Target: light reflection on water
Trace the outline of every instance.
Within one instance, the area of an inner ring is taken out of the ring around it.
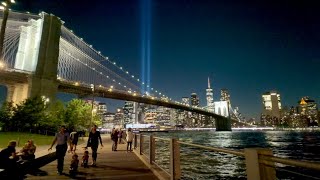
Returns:
[[[256,147],[271,148],[276,156],[302,160],[320,161],[320,132],[305,132],[301,131],[297,132],[291,131],[240,131],[226,132],[204,131],[179,131],[181,132],[161,133],[154,134],[157,136],[166,137],[176,137],[180,140],[186,142],[214,147],[226,148],[239,150],[240,149]],[[246,179],[244,160],[245,158],[227,154],[213,152],[197,148],[181,145],[181,166],[183,179]],[[169,172],[169,144],[160,140],[156,140],[156,163]],[[287,179],[301,179],[301,178],[276,172],[280,180],[284,177]]]

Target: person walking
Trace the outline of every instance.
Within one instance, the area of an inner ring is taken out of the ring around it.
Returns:
[[[132,143],[134,136],[134,135],[131,128],[129,128],[126,134],[127,148],[127,153],[129,149],[129,151],[132,151]]]
[[[111,139],[113,142],[112,147],[112,151],[117,151],[118,136],[118,130],[114,128],[113,129],[113,130],[111,134]]]
[[[75,129],[74,127],[73,132],[70,133],[70,138],[72,145],[71,153],[72,151],[75,152],[76,150],[76,149],[79,137],[79,134]]]
[[[68,132],[66,132],[66,130],[65,126],[61,126],[60,129],[61,130],[57,133],[56,134],[51,146],[48,150],[49,151],[51,151],[53,146],[57,143],[56,147],[57,165],[57,174],[62,175],[64,163],[64,158],[68,148],[68,142],[70,146],[70,150],[72,149],[72,145],[70,141],[70,137]]]
[[[84,148],[87,149],[87,147],[91,147],[92,151],[92,160],[93,158],[92,166],[96,166],[97,152],[97,151],[99,144],[99,139],[100,141],[101,147],[103,147],[101,136],[99,131],[97,131],[97,127],[95,124],[92,128],[90,133],[89,136],[87,144],[88,145]]]

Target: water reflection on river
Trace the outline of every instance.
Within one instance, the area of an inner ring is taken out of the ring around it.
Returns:
[[[181,132],[163,133],[159,133],[155,136],[175,137],[179,138],[181,141],[215,147],[218,147],[234,149],[241,149],[253,147],[271,148],[276,156],[302,160],[320,161],[320,132],[316,131],[240,131],[226,132],[204,131],[179,131]],[[183,179],[246,179],[244,160],[244,158],[232,155],[221,153],[217,153],[197,148],[182,145],[181,150],[181,164]],[[157,141],[156,159],[156,163],[161,164],[162,167],[168,170],[169,155],[168,153],[168,143]],[[301,179],[301,177],[293,176],[277,172],[279,179]]]

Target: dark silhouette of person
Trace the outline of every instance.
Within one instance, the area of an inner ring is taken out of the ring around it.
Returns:
[[[99,131],[97,131],[97,127],[95,124],[92,128],[90,133],[89,136],[87,144],[88,145],[84,148],[87,149],[87,147],[91,147],[92,153],[92,160],[93,158],[92,166],[96,166],[97,152],[97,151],[99,144],[99,140],[102,148],[103,146],[101,136]]]

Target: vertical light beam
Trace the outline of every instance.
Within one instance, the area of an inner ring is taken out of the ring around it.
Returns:
[[[142,70],[141,76],[141,80],[146,84],[141,84],[142,93],[149,92],[150,90],[150,85],[151,79],[150,81],[151,71],[151,21],[152,15],[151,0],[140,0],[141,12],[141,72]],[[149,85],[149,87],[146,88],[146,85]]]

